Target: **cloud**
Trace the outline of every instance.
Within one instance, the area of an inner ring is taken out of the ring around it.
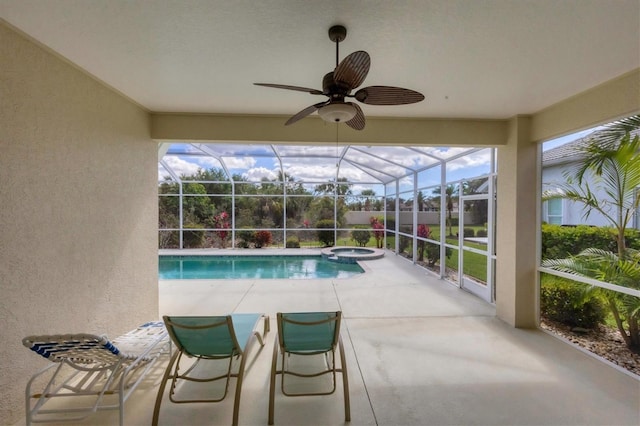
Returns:
[[[296,162],[296,164],[285,168],[287,174],[294,177],[296,180],[313,181],[324,181],[336,178],[336,169],[335,162],[331,162],[330,164],[313,164],[313,162]]]
[[[195,173],[200,169],[204,168],[203,166],[194,161],[188,161],[178,156],[168,155],[163,158],[164,162],[170,167],[177,176],[187,175],[191,175]],[[164,177],[168,175],[159,163],[159,179],[164,181]]]
[[[277,179],[278,175],[278,170],[270,170],[264,167],[255,167],[257,168],[252,168],[243,173],[242,174],[243,178],[249,181],[255,182],[260,181],[264,178],[271,180]]]
[[[257,161],[254,157],[245,157],[240,156],[236,157],[224,157],[223,160],[228,169],[235,170],[239,169],[244,170],[249,169],[256,165]]]
[[[462,169],[469,169],[484,166],[489,166],[491,158],[491,149],[486,149],[472,154],[466,155],[460,158],[447,163],[447,171],[450,172]]]

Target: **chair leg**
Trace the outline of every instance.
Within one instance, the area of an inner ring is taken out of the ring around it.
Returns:
[[[158,424],[159,414],[160,408],[166,385],[166,384],[170,377],[173,366],[180,353],[177,349],[172,356],[168,364],[162,379],[158,392],[155,403],[152,421],[152,426],[157,426]]]
[[[232,426],[237,426],[239,418],[239,410],[243,381],[248,355],[256,339],[260,345],[258,352],[259,353],[264,346],[264,340],[257,331],[255,332],[252,339],[247,344],[241,356],[242,358],[237,376],[237,379],[235,395],[233,417]],[[265,321],[264,329],[266,334],[269,328],[269,320],[268,316],[263,316],[263,320]]]
[[[276,335],[274,346],[271,371],[270,376],[269,402],[269,407],[268,424],[273,426],[274,422],[274,404],[276,381],[277,367],[278,351],[279,347],[278,340],[278,336]]]
[[[343,387],[345,410],[345,422],[350,422],[351,418],[350,411],[350,400],[348,380],[348,376],[346,360],[342,339],[340,336],[339,343],[340,357],[341,363],[341,367],[343,382]]]
[[[236,387],[234,401],[233,417],[232,422],[232,426],[237,426],[239,417],[239,409],[243,380],[245,365],[247,357],[247,352],[245,351],[242,355],[236,382]]]

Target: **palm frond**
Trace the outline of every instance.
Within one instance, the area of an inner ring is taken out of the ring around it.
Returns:
[[[627,117],[607,125],[604,129],[598,132],[598,140],[605,144],[611,144],[616,142],[622,138],[627,133],[631,133],[640,128],[640,115],[636,115]]]

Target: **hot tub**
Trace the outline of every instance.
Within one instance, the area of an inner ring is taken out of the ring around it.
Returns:
[[[322,250],[321,253],[323,257],[331,261],[342,263],[356,263],[359,261],[375,260],[384,257],[384,251],[380,249],[356,247],[331,247]]]

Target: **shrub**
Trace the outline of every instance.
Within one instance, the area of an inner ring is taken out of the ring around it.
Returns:
[[[335,235],[334,231],[335,227],[335,222],[330,219],[324,219],[318,221],[314,227],[319,228],[317,235],[319,242],[323,244],[323,246],[327,247],[335,245]]]
[[[540,303],[541,315],[550,320],[559,322],[572,327],[579,327],[590,329],[604,322],[605,316],[605,309],[601,302],[594,298],[585,298],[581,285],[569,282],[560,278],[545,275],[541,286],[540,297]]]
[[[464,228],[463,231],[463,235],[465,238],[474,237],[475,237],[475,233],[474,229],[470,228]]]
[[[542,252],[541,254],[543,259],[553,259],[566,258],[572,255],[576,255],[585,249],[594,247],[613,252],[617,252],[616,230],[609,227],[596,227],[584,225],[575,226],[566,226],[542,224]],[[626,243],[629,248],[640,249],[640,231],[628,228],[625,232],[625,237]]]
[[[254,243],[256,248],[262,248],[263,246],[267,246],[271,243],[272,239],[272,235],[270,231],[262,230],[260,231],[256,231],[253,238],[254,239]]]
[[[300,248],[300,242],[297,236],[291,236],[287,238],[286,243],[286,248]]]
[[[406,251],[410,244],[412,240],[409,238],[404,236],[400,236],[399,243],[399,253],[402,253]]]
[[[381,249],[383,245],[384,235],[384,226],[380,219],[372,216],[369,220],[372,228],[373,228],[373,235],[376,241],[376,247]]]
[[[183,233],[183,248],[200,248],[204,246],[205,236],[205,232],[203,231],[193,230],[193,231],[185,229]],[[185,226],[192,229],[201,229],[205,227],[201,224],[193,223],[189,223]]]
[[[254,241],[254,232],[249,230],[239,230],[235,233],[239,241],[238,243],[238,247],[243,248],[248,248],[250,243],[250,242]]]
[[[427,259],[427,265],[430,267],[434,267],[436,263],[440,260],[440,246],[436,244],[426,242],[425,254]],[[452,254],[452,249],[446,246],[445,251],[445,257],[450,258]]]
[[[417,230],[417,236],[421,238],[431,238],[432,234],[430,229],[428,225],[423,224],[419,224]],[[417,243],[418,253],[418,261],[422,262],[424,259],[425,246],[426,242],[419,239]]]
[[[391,231],[395,231],[395,219],[387,218],[386,227],[386,229]],[[384,224],[384,218],[381,218],[379,219],[380,223]]]
[[[172,248],[179,248],[179,231],[168,231],[160,230],[159,235],[159,248],[163,249]]]
[[[371,237],[371,233],[369,229],[356,229],[351,232],[351,239],[355,241],[359,247],[365,247],[368,243]]]
[[[486,237],[488,236],[487,231],[486,229],[479,229],[476,233],[476,237]]]

